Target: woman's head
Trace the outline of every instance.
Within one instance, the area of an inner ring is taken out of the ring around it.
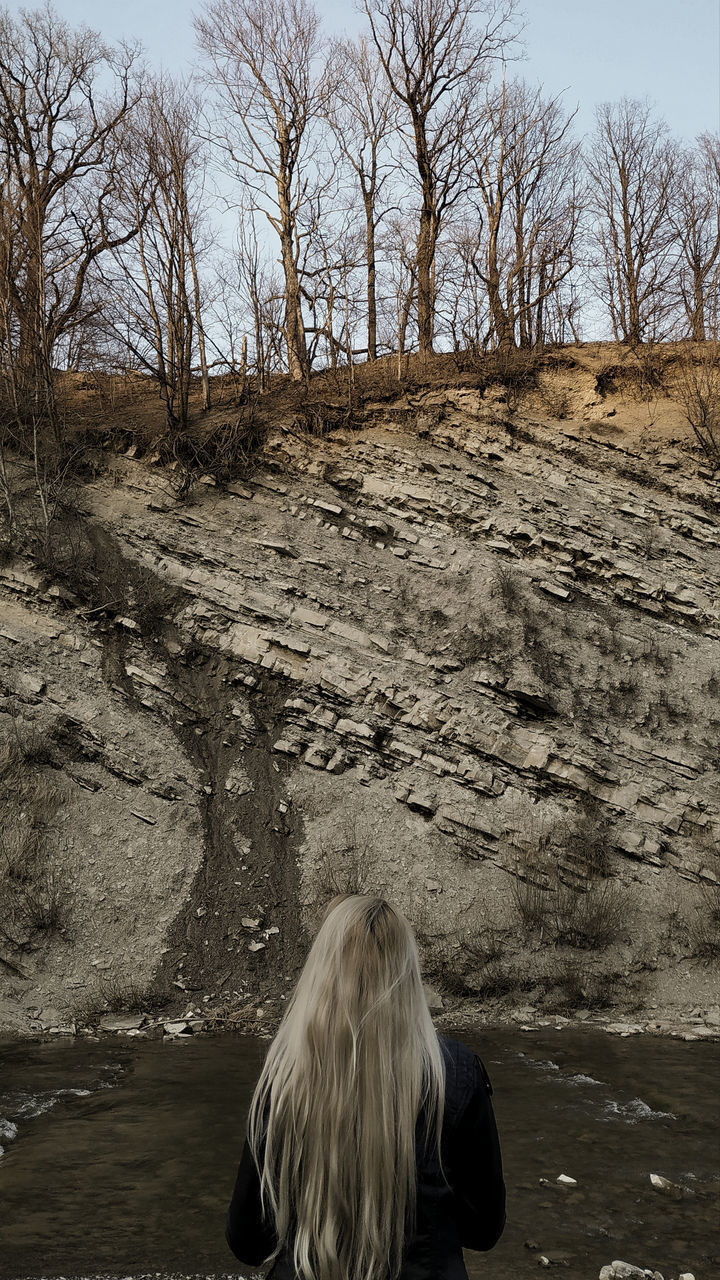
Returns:
[[[394,1039],[394,1033],[408,1034],[412,1022],[430,1022],[424,998],[416,943],[411,929],[405,918],[384,899],[367,895],[340,895],[330,903],[303,969],[287,1017],[309,1030],[346,1031],[356,1040],[361,1038],[368,1019],[384,1020],[388,1041]]]
[[[281,1244],[292,1246],[296,1271],[310,1280],[388,1276],[399,1270],[406,1223],[413,1220],[415,1197],[415,1125],[420,1104],[425,1104],[430,1129],[439,1141],[444,1082],[441,1054],[423,992],[416,942],[407,920],[384,899],[367,895],[342,895],[330,903],[268,1056],[250,1108],[249,1138],[260,1167],[263,1201],[274,1218]]]

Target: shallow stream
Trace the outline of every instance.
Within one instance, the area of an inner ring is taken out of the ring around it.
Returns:
[[[224,1240],[224,1218],[242,1142],[247,1105],[267,1044],[251,1037],[199,1038],[164,1042],[109,1040],[0,1045],[0,1280],[45,1277],[163,1275],[204,1276],[249,1274],[228,1253]],[[504,1237],[491,1255],[466,1254],[469,1276],[508,1280],[538,1276],[538,1254],[545,1255],[567,1280],[595,1280],[602,1265],[617,1258],[659,1270],[667,1278],[690,1270],[697,1280],[720,1278],[719,1210],[720,1048],[716,1043],[637,1038],[620,1039],[589,1031],[533,1032],[483,1030],[458,1036],[481,1054],[491,1075],[508,1187],[508,1223]],[[686,1189],[677,1199],[652,1188],[650,1173],[660,1174]],[[576,1180],[575,1186],[556,1183],[562,1173]]]

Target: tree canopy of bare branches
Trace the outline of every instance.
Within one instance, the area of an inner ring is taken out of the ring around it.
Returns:
[[[138,50],[127,46],[111,50],[96,32],[83,28],[74,31],[48,6],[13,18],[7,9],[0,10],[0,270],[2,274],[2,361],[11,401],[19,420],[38,415],[58,429],[53,368],[59,349],[83,318],[84,291],[89,270],[100,254],[130,238],[136,231],[117,223],[116,212],[118,169],[116,154],[118,127],[140,96],[133,77]],[[102,92],[109,80],[114,87]]]
[[[168,430],[187,426],[190,385],[196,349],[203,381],[203,405],[209,407],[209,386],[198,262],[204,214],[205,167],[204,148],[195,128],[201,110],[198,95],[189,82],[176,82],[166,75],[146,82],[143,101],[123,129],[119,153],[118,196],[127,223],[136,229],[132,243],[117,248],[112,256],[114,272],[106,271],[99,281],[99,292],[112,294],[113,307],[106,319],[116,337],[128,347],[133,363],[152,375],[157,382],[165,407]]]
[[[513,37],[513,0],[364,0],[372,35],[392,90],[400,104],[420,187],[420,206],[416,250],[417,322],[420,353],[432,352],[434,316],[433,268],[438,240],[445,215],[463,193],[465,173],[465,137],[473,119],[479,88]]]
[[[595,237],[599,251],[603,294],[609,310],[615,340],[634,344],[662,336],[669,309],[668,284],[675,265],[675,237],[670,216],[676,185],[676,151],[664,122],[656,117],[649,103],[624,97],[618,104],[603,104],[596,112],[596,130],[588,157],[588,169],[591,180],[591,208],[596,220]]]
[[[699,137],[695,147],[680,153],[675,197],[671,210],[671,219],[680,252],[677,281],[682,306],[692,338],[701,342],[709,336],[717,341],[720,336],[720,135],[703,134]]]
[[[310,150],[311,124],[324,114],[329,88],[322,57],[324,47],[318,14],[305,0],[216,0],[195,20],[199,43],[212,63],[224,120],[215,133],[234,169],[241,174],[279,239],[285,286],[285,336],[289,372],[295,380],[308,376],[308,357],[299,274],[298,223],[313,184],[314,163]]]
[[[26,443],[46,438],[61,450],[64,381],[58,370],[132,365],[154,378],[164,402],[167,430],[176,437],[189,424],[194,376],[201,372],[204,408],[210,404],[210,368],[229,368],[242,394],[266,390],[275,372],[306,381],[313,365],[350,368],[357,357],[395,351],[399,370],[408,351],[528,347],[585,336],[582,293],[593,286],[602,307],[603,333],[632,346],[670,336],[717,340],[720,329],[720,138],[708,133],[681,147],[647,103],[627,99],[598,108],[595,133],[584,151],[573,134],[573,114],[562,101],[505,74],[519,29],[515,0],[362,0],[368,26],[356,40],[327,41],[312,0],[206,0],[195,21],[209,93],[141,69],[137,47],[108,45],[94,30],[70,27],[51,6],[13,12],[0,1],[0,428]],[[235,212],[234,237],[210,234],[212,199]],[[214,170],[233,174],[213,192],[209,179]]]
[[[365,228],[367,335],[368,361],[377,358],[377,233],[380,222],[387,212],[387,201],[382,208],[383,195],[397,166],[389,146],[397,125],[397,101],[387,81],[383,67],[371,42],[363,37],[357,42],[348,41],[336,42],[332,52],[332,83],[338,87],[328,102],[328,118],[340,151],[354,175],[362,204]]]
[[[475,268],[487,291],[493,340],[499,347],[541,345],[546,335],[546,315],[574,264],[573,250],[582,204],[579,189],[579,145],[570,134],[572,115],[564,110],[558,99],[545,100],[540,90],[530,89],[523,81],[502,82],[499,87],[486,93],[483,112],[470,134],[471,166],[480,203],[479,214],[485,233],[479,237]]]

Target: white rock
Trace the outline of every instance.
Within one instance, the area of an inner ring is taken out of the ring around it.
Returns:
[[[558,1176],[556,1181],[559,1183],[564,1185],[575,1186],[577,1185],[577,1180],[566,1174],[562,1174]]]
[[[694,1273],[686,1272],[679,1275],[678,1280],[695,1280]]]
[[[602,1268],[600,1274],[600,1280],[647,1280],[647,1274],[645,1270],[632,1264],[619,1260],[615,1260],[608,1266]]]
[[[650,1182],[654,1189],[671,1195],[675,1197],[682,1196],[688,1194],[687,1190],[681,1186],[660,1175],[654,1174],[650,1174]]]

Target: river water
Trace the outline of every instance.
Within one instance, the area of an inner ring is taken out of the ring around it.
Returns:
[[[224,1243],[224,1216],[241,1147],[247,1105],[267,1044],[251,1037],[197,1038],[162,1043],[117,1040],[0,1045],[0,1279],[154,1275],[238,1276],[251,1274],[233,1260]],[[659,1270],[667,1278],[690,1270],[697,1280],[720,1278],[718,1141],[720,1137],[720,1049],[716,1043],[637,1038],[620,1039],[589,1031],[530,1032],[485,1029],[458,1035],[481,1054],[491,1075],[508,1187],[508,1224],[503,1238],[490,1255],[466,1254],[469,1276],[508,1280],[538,1276],[538,1254],[544,1254],[567,1280],[595,1280],[602,1265],[617,1258]],[[687,1189],[675,1199],[652,1188],[650,1173],[660,1174]],[[576,1187],[557,1183],[561,1173],[576,1179]]]

